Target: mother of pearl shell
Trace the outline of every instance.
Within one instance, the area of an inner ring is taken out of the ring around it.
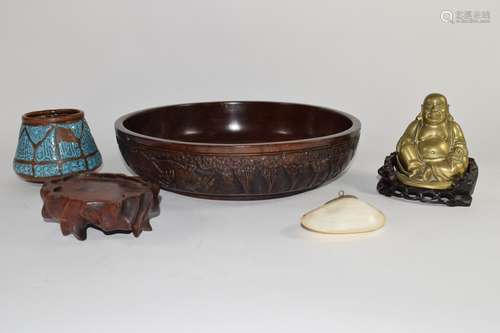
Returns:
[[[368,232],[376,230],[384,226],[386,220],[384,214],[374,207],[352,196],[342,196],[332,200],[302,216],[301,225],[305,228],[309,230],[322,233],[337,234],[344,234]]]

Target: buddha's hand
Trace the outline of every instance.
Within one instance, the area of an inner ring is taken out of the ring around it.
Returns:
[[[407,169],[410,178],[419,178],[424,172],[426,167],[425,163],[422,162],[418,160],[415,160],[407,164],[409,165],[408,166]]]
[[[460,147],[455,147],[457,148],[453,149],[448,159],[450,166],[451,170],[454,172],[459,173],[465,171],[467,159],[467,154],[465,150]]]
[[[453,161],[458,162],[462,162],[466,157],[466,153],[462,148],[458,147],[458,148],[453,149],[450,155],[451,155],[452,162]]]

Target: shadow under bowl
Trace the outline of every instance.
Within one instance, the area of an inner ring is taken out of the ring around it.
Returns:
[[[355,152],[359,138],[361,126],[358,119],[346,113],[327,108],[291,103],[251,101],[225,101],[221,102],[193,103],[160,107],[139,111],[123,116],[116,121],[115,127],[118,144],[125,161],[134,172],[146,179],[160,184],[163,189],[181,194],[211,199],[240,200],[266,199],[291,195],[315,188],[333,179],[346,169]]]

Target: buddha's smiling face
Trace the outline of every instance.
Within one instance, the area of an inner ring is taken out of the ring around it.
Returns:
[[[428,124],[433,125],[441,124],[442,122],[446,121],[448,114],[448,104],[446,99],[444,96],[437,94],[432,94],[427,96],[422,106],[422,115],[424,123]]]

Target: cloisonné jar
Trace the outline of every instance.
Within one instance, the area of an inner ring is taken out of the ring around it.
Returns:
[[[67,175],[96,170],[102,163],[102,159],[93,138],[89,127],[82,111],[74,109],[56,109],[30,112],[23,115],[19,138],[13,165],[15,173],[24,179],[31,182],[43,182]]]

